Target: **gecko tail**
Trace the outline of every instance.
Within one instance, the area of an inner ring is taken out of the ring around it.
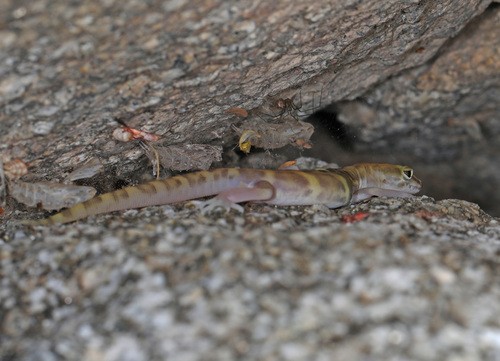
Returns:
[[[28,219],[17,221],[17,224],[24,226],[48,226],[54,224],[50,219],[51,218],[46,218],[44,219]]]
[[[22,224],[29,225],[47,225],[68,223],[75,221],[94,215],[116,211],[158,205],[170,204],[192,199],[218,194],[222,190],[226,189],[228,185],[226,182],[214,182],[214,173],[222,178],[226,179],[229,172],[223,170],[218,173],[203,171],[177,176],[163,180],[157,180],[135,186],[131,186],[118,190],[103,194],[75,205],[51,216],[45,219],[23,221]]]

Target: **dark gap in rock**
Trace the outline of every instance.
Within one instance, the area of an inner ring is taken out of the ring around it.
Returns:
[[[355,138],[356,138],[354,130],[349,126],[338,119],[334,106],[329,106],[316,111],[306,120],[315,126],[315,132],[311,138],[314,144],[316,144],[319,137],[324,138],[325,136],[333,141],[343,150],[349,152],[354,152]]]

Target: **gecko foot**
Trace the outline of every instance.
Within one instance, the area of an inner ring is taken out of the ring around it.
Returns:
[[[238,204],[230,201],[229,199],[217,196],[213,198],[206,201],[202,204],[201,213],[204,215],[214,212],[217,208],[221,208],[227,212],[228,212],[232,209],[240,213],[244,213],[244,208]]]
[[[274,187],[267,181],[260,181],[249,187],[239,187],[231,188],[221,192],[215,197],[208,201],[201,211],[204,213],[209,212],[221,206],[227,210],[234,209],[243,214],[243,207],[237,204],[241,202],[257,201],[264,201],[272,199],[274,197],[275,191]]]

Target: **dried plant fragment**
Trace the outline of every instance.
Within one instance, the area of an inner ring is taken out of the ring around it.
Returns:
[[[242,118],[247,118],[248,116],[249,115],[247,110],[243,108],[239,107],[233,107],[226,110],[227,113],[235,115]]]
[[[233,127],[240,137],[239,144],[241,150],[242,143],[248,142],[253,146],[267,150],[281,148],[289,144],[301,148],[311,148],[309,141],[314,131],[314,127],[309,123],[296,120],[288,117],[286,122],[278,123],[270,123],[263,120],[253,119],[245,122],[239,127]],[[244,143],[243,147],[248,147]]]
[[[303,105],[302,96],[302,92],[295,94],[290,98],[278,98],[270,96],[265,99],[261,107],[257,112],[259,114],[264,116],[264,118],[270,118],[275,120],[284,118],[288,116],[293,118],[298,121],[298,120],[306,118],[309,116],[321,107],[321,101],[323,90],[321,89],[319,97],[319,104],[315,105],[315,94],[318,92],[312,92],[312,100],[313,106],[309,109],[305,109]]]
[[[336,169],[341,168],[335,163],[328,163],[322,160],[316,158],[308,157],[300,157],[294,160],[288,161],[280,165],[278,169],[282,169],[305,170],[328,169]]]
[[[32,130],[34,134],[39,135],[45,135],[49,134],[52,130],[55,124],[55,122],[51,121],[39,121],[35,123],[34,123],[32,127]]]
[[[81,166],[76,169],[65,178],[69,181],[74,181],[76,180],[90,178],[103,171],[104,167],[100,159],[96,158],[92,158]]]
[[[142,131],[129,127],[121,119],[114,119],[122,125],[113,132],[113,137],[118,140],[126,142],[133,140],[138,140],[140,145],[145,151],[146,154],[155,167],[154,173],[159,177],[160,169],[160,165],[165,168],[177,171],[195,170],[208,169],[214,161],[221,161],[222,147],[214,146],[203,144],[188,144],[180,145],[158,146],[150,143],[160,139],[159,135]]]
[[[2,207],[5,206],[6,200],[6,181],[3,164],[1,157],[0,158],[0,204]]]
[[[299,138],[295,140],[294,145],[301,149],[310,149],[312,148],[312,144],[307,140],[302,138]]]
[[[245,153],[247,154],[250,152],[252,144],[252,139],[258,138],[261,136],[253,130],[245,130],[241,133],[238,144],[240,150]]]
[[[301,103],[295,101],[296,95],[291,98],[280,98],[276,99],[271,97],[265,101],[260,112],[263,115],[265,115],[274,119],[284,117],[285,115],[289,115],[298,120],[299,113],[302,106]]]
[[[359,222],[363,220],[369,216],[369,213],[367,212],[358,212],[354,214],[343,215],[340,220],[344,223],[354,223]]]
[[[151,162],[153,166],[153,176],[154,174],[158,180],[160,176],[160,159],[159,154],[155,146],[154,146],[149,142],[140,141],[139,144],[144,151],[148,158]]]
[[[213,162],[220,161],[222,160],[222,147],[203,144],[185,144],[183,145],[172,145],[163,147],[157,146],[155,148],[159,155],[161,165],[166,168],[177,171],[196,170],[203,170],[208,169]]]
[[[96,190],[92,187],[61,184],[62,183],[47,182],[29,183],[27,182],[18,181],[10,183],[10,195],[17,201],[31,207],[39,205],[46,210],[57,210],[62,208],[66,208],[89,199],[95,196]]]
[[[11,180],[18,179],[24,175],[28,173],[28,166],[25,162],[20,159],[14,159],[9,161],[8,161],[3,164],[3,169],[5,173],[5,176]]]
[[[255,152],[243,158],[239,161],[239,165],[243,168],[250,168],[271,169],[275,169],[281,164],[287,160],[286,156],[278,153],[271,152],[265,151],[267,152]]]
[[[156,134],[143,131],[126,126],[121,127],[117,128],[113,131],[113,138],[123,142],[127,142],[133,140],[158,141],[160,138],[160,136]]]
[[[18,179],[24,175],[28,173],[28,164],[20,159],[15,159],[11,160],[10,157],[2,156],[0,159],[0,205],[4,206],[6,204],[7,186],[7,181],[12,181]],[[1,162],[3,158],[6,162]]]
[[[117,128],[113,131],[112,136],[115,139],[122,142],[128,142],[132,140],[133,140],[133,135],[123,127],[118,127],[120,128]]]
[[[120,141],[124,142],[128,142],[134,140],[138,140],[140,145],[146,152],[146,154],[151,161],[153,165],[153,173],[159,180],[160,172],[160,165],[159,156],[156,148],[148,142],[155,142],[159,140],[160,136],[156,134],[143,131],[135,129],[130,127],[121,119],[115,118],[115,121],[122,125],[121,127],[117,128],[113,131],[113,138]]]

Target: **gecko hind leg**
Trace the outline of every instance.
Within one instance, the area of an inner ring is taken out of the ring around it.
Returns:
[[[275,189],[268,181],[260,181],[251,187],[238,187],[229,189],[222,192],[213,198],[205,202],[202,211],[203,214],[211,212],[220,206],[227,211],[233,209],[241,213],[244,211],[243,207],[236,203],[252,201],[264,201],[272,199],[275,194]]]

